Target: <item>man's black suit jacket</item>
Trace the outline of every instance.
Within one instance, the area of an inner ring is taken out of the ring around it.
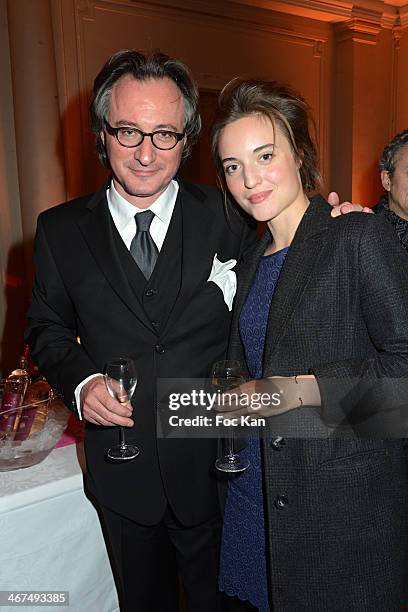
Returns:
[[[221,197],[215,189],[180,182],[179,192],[169,228],[154,271],[149,281],[144,278],[121,239],[109,214],[106,196],[106,184],[98,193],[60,205],[41,214],[38,221],[34,258],[36,273],[26,335],[31,347],[33,357],[56,391],[61,393],[67,405],[71,405],[76,386],[90,374],[102,372],[108,359],[120,355],[129,356],[137,360],[138,384],[133,400],[135,425],[127,434],[127,440],[135,442],[141,449],[140,457],[130,462],[110,464],[105,461],[106,450],[118,441],[118,428],[92,426],[86,423],[86,451],[89,488],[101,504],[142,524],[155,524],[162,518],[167,502],[184,525],[198,524],[218,512],[216,484],[212,473],[216,444],[213,440],[156,439],[155,391],[157,378],[208,377],[212,362],[224,358],[231,317],[219,287],[208,279],[216,252],[219,260],[238,259],[245,244],[251,240],[247,225],[233,212],[226,214]]]

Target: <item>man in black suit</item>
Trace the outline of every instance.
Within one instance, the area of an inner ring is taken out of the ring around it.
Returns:
[[[28,319],[27,336],[35,361],[68,405],[74,406],[86,421],[86,450],[89,490],[99,503],[123,589],[123,610],[162,612],[178,610],[177,573],[182,577],[189,612],[207,612],[221,609],[216,586],[220,524],[216,484],[211,472],[215,454],[215,440],[159,439],[156,434],[156,380],[162,378],[190,378],[207,377],[213,362],[224,357],[230,321],[230,296],[209,279],[214,262],[238,259],[245,244],[253,239],[239,216],[227,215],[216,189],[188,184],[174,178],[183,156],[187,156],[200,130],[197,90],[185,65],[160,53],[147,57],[131,50],[115,54],[102,69],[95,81],[91,113],[100,161],[110,168],[113,176],[97,193],[57,206],[39,215],[35,249],[36,276]],[[108,394],[101,373],[108,360],[120,354],[137,360],[138,384],[131,405],[119,403]],[[137,459],[113,464],[106,460],[106,450],[118,442],[118,425],[126,426],[126,439],[142,449]]]

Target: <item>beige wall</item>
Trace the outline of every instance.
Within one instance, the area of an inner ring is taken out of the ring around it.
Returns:
[[[7,12],[6,0],[0,0],[0,72],[1,76],[0,99],[0,255],[1,277],[2,281],[0,295],[0,329],[1,333],[0,358],[2,362],[10,347],[11,358],[15,358],[15,345],[21,346],[21,330],[24,319],[24,312],[26,304],[26,272],[25,265],[18,176],[14,117]]]
[[[312,105],[317,124],[325,193],[332,188],[338,189],[343,198],[374,203],[380,192],[376,164],[383,147],[394,133],[408,126],[408,36],[397,10],[378,0],[363,0],[359,3],[337,1],[313,2],[313,13],[307,9],[310,2],[295,0],[289,4],[272,0],[138,0],[0,0],[0,67],[2,75],[0,94],[0,189],[2,221],[0,232],[0,261],[4,290],[0,298],[0,327],[3,331],[3,370],[7,370],[14,360],[22,340],[22,313],[26,305],[29,287],[31,246],[37,213],[62,200],[88,192],[97,187],[104,175],[97,162],[88,123],[88,100],[94,77],[108,56],[120,48],[159,49],[183,60],[190,66],[203,94],[203,110],[206,117],[211,115],[215,92],[236,74],[288,81],[300,90]],[[193,180],[210,180],[212,172],[204,139],[185,171]]]
[[[94,77],[108,56],[120,48],[160,49],[185,61],[191,68],[201,89],[218,90],[237,73],[267,79],[279,79],[291,82],[302,91],[315,110],[321,139],[325,173],[329,173],[329,161],[326,152],[329,136],[327,124],[320,119],[329,114],[330,73],[331,69],[330,50],[332,34],[330,25],[247,7],[235,7],[235,14],[242,18],[234,21],[226,7],[228,2],[167,2],[168,9],[151,2],[72,2],[68,0],[55,0],[53,7],[55,18],[56,45],[59,50],[58,76],[61,82],[62,98],[61,110],[65,124],[67,160],[67,183],[70,196],[92,189],[100,182],[101,174],[98,165],[81,163],[83,159],[94,160],[93,141],[89,135],[88,120],[88,99]],[[204,5],[219,11],[216,17],[208,12],[194,13],[193,6]],[[70,148],[77,156],[79,148],[82,159],[71,159]],[[171,4],[185,5],[186,9],[172,7]]]

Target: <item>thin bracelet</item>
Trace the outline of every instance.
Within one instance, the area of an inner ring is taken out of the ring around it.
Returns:
[[[303,406],[303,401],[301,397],[298,397],[299,402],[300,402],[299,406],[296,407],[298,408],[302,408]],[[298,385],[299,383],[298,384],[297,377],[299,375],[295,375],[294,378],[296,384]]]

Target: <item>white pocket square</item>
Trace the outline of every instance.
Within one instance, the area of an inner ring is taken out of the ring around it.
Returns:
[[[236,274],[232,270],[237,262],[235,259],[231,259],[225,262],[221,262],[218,258],[216,253],[214,256],[212,267],[208,282],[212,281],[221,289],[225,303],[231,312],[237,285]]]

